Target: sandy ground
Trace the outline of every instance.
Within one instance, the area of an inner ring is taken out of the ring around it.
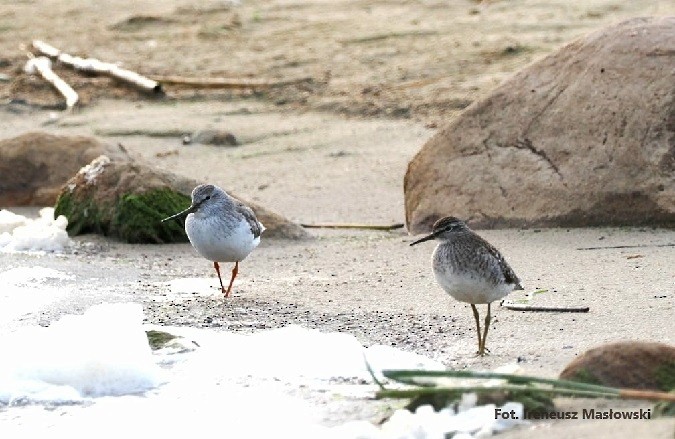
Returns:
[[[496,306],[488,344],[492,354],[484,358],[475,357],[475,336],[470,308],[447,297],[435,283],[429,265],[433,243],[409,247],[412,238],[402,230],[390,232],[311,229],[312,239],[300,241],[263,240],[261,246],[242,264],[234,295],[228,302],[221,297],[211,264],[198,256],[188,244],[156,246],[127,245],[91,235],[78,237],[75,252],[60,257],[0,254],[0,267],[35,266],[54,268],[75,275],[74,286],[64,286],[65,294],[1,325],[48,324],[63,313],[76,313],[100,302],[132,301],[142,303],[149,323],[211,327],[247,332],[294,323],[327,331],[344,331],[357,335],[364,344],[383,343],[430,356],[454,368],[491,368],[516,361],[527,373],[555,377],[570,360],[590,347],[617,340],[657,340],[673,343],[674,278],[673,267],[675,231],[659,229],[597,229],[481,230],[483,236],[500,248],[527,288],[512,295],[511,300],[527,299],[526,293],[547,289],[532,299],[536,305],[589,306],[589,314],[553,314],[513,312]],[[382,225],[402,221],[403,203],[400,184],[407,160],[434,131],[412,121],[372,120],[347,120],[324,113],[278,114],[266,102],[250,100],[225,103],[142,104],[132,108],[118,101],[103,101],[85,112],[53,118],[48,111],[34,110],[6,116],[0,123],[0,129],[12,134],[35,128],[56,132],[93,134],[124,144],[132,155],[170,170],[229,187],[300,222],[364,222]],[[610,433],[617,437],[668,437],[675,427],[674,421],[618,423],[603,421],[562,421],[539,424],[527,434],[569,437]],[[306,395],[331,410],[324,422],[334,423],[350,419],[380,419],[391,406],[357,399],[343,401],[338,407],[325,394]],[[178,135],[156,137],[156,133],[185,132],[216,126],[225,117],[229,129],[243,139],[241,147],[182,146]],[[560,403],[571,411],[592,407],[614,408],[644,406],[634,403],[570,401]],[[22,213],[36,214],[35,209],[18,209]]]
[[[124,145],[133,155],[168,170],[218,184],[300,222],[357,222],[387,224],[403,221],[402,178],[407,162],[441,124],[512,72],[572,38],[631,15],[675,14],[672,1],[513,2],[245,1],[235,9],[221,2],[116,2],[114,7],[71,0],[54,0],[45,9],[32,1],[0,3],[1,71],[10,80],[0,83],[0,96],[14,101],[1,106],[0,128],[5,138],[30,130],[94,135]],[[402,232],[312,230],[314,239],[297,242],[266,240],[242,265],[233,298],[225,302],[218,293],[212,267],[187,245],[132,246],[93,236],[77,237],[77,251],[61,257],[0,254],[0,268],[35,265],[74,273],[78,290],[1,325],[46,324],[63,313],[80,312],[95,303],[132,300],[143,303],[149,322],[250,331],[295,323],[328,331],[341,330],[356,334],[364,343],[387,343],[436,358],[453,367],[490,368],[516,361],[529,373],[553,377],[580,352],[606,342],[631,339],[674,343],[675,273],[673,269],[675,232],[667,229],[591,229],[493,230],[480,233],[502,251],[530,293],[539,288],[548,290],[532,299],[536,305],[590,306],[588,314],[517,313],[496,306],[489,341],[491,356],[476,358],[471,309],[448,298],[434,282],[429,265],[433,244],[408,247],[413,238]],[[314,82],[256,93],[168,89],[169,99],[154,101],[99,78],[82,78],[63,72],[77,86],[86,105],[75,114],[62,114],[51,107],[60,101],[48,89],[19,71],[25,55],[18,46],[39,36],[68,51],[119,61],[150,74],[283,78],[311,76]],[[562,421],[537,425],[527,437],[672,437],[675,422]],[[231,131],[242,143],[234,148],[181,144],[181,134],[212,128]],[[334,420],[373,417],[378,410],[359,404],[336,413]],[[182,290],[168,287],[172,279],[200,277]],[[526,298],[520,291],[511,300]]]
[[[283,80],[311,77],[314,81],[261,93],[282,110],[319,110],[358,116],[382,116],[419,119],[431,124],[442,124],[515,71],[573,39],[608,24],[636,16],[675,14],[675,4],[669,0],[622,1],[618,0],[569,1],[565,0],[459,1],[419,0],[242,0],[237,7],[227,0],[179,0],[168,2],[125,0],[108,3],[93,3],[85,0],[0,1],[0,73],[17,80],[0,82],[0,96],[43,105],[57,105],[61,100],[39,82],[18,73],[26,59],[25,46],[38,37],[70,53],[101,58],[150,75],[218,76]],[[137,94],[115,86],[107,79],[84,78],[60,69],[65,78],[75,86],[86,104],[102,96],[139,99]],[[168,86],[169,96],[201,99],[228,98],[232,94],[212,90],[200,92]]]

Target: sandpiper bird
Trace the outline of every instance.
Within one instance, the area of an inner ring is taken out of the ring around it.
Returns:
[[[447,293],[457,300],[471,304],[476,323],[478,340],[478,352],[481,356],[485,354],[487,336],[491,317],[490,310],[491,302],[504,297],[512,291],[523,289],[518,278],[498,250],[474,232],[461,220],[448,216],[437,221],[433,226],[432,233],[410,244],[410,246],[433,239],[440,241],[434,251],[432,258],[432,268],[436,280]],[[487,314],[485,318],[484,331],[481,337],[479,314],[475,304],[487,304]]]
[[[214,185],[208,184],[202,184],[193,189],[191,206],[185,210],[162,220],[164,222],[187,215],[185,223],[185,230],[192,245],[201,256],[212,261],[220,282],[222,292],[228,297],[232,288],[233,282],[238,272],[238,264],[247,257],[260,241],[260,236],[265,229],[250,208],[227,194],[224,190]],[[220,272],[219,262],[235,262],[228,288],[224,288]]]

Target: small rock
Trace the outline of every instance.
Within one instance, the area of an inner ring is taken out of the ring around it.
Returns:
[[[619,342],[598,347],[587,351],[567,365],[560,375],[561,379],[615,387],[666,391],[675,390],[675,347],[661,343],[649,342]]]
[[[347,151],[341,150],[333,152],[332,152],[328,154],[329,157],[336,158],[347,156],[352,154],[351,153]]]
[[[147,330],[146,333],[150,347],[154,350],[160,349],[164,347],[167,343],[176,338],[176,336],[167,332],[155,330]]]
[[[230,132],[217,130],[204,130],[195,132],[190,138],[188,143],[198,143],[207,145],[224,146],[238,146],[239,143],[235,136]],[[185,136],[183,142],[185,145]]]
[[[195,341],[188,340],[183,337],[174,335],[165,331],[153,330],[148,330],[146,333],[150,347],[154,351],[161,351],[164,353],[183,353],[196,350],[199,346]]]

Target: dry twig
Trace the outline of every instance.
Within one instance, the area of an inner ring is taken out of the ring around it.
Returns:
[[[308,228],[318,228],[341,229],[352,229],[375,230],[382,230],[387,231],[399,229],[405,226],[401,223],[399,223],[388,225],[370,225],[366,224],[334,223],[323,223],[321,224],[299,224],[303,227]]]
[[[675,246],[675,243],[667,243],[663,244],[649,244],[627,245],[604,246],[592,247],[581,247],[575,249],[577,250],[594,250],[617,249],[629,249],[636,248],[659,247],[671,247]]]
[[[517,311],[549,312],[563,312],[580,313],[589,312],[589,307],[569,307],[547,306],[539,306],[523,304],[518,304],[504,301],[500,304],[505,308]]]
[[[176,76],[166,76],[154,75],[153,79],[163,84],[180,85],[198,88],[216,88],[239,89],[266,88],[281,86],[305,82],[310,82],[313,78],[306,77],[281,81],[261,80],[251,80],[227,78],[200,78]]]
[[[157,94],[164,94],[160,83],[129,70],[124,69],[114,64],[105,62],[92,58],[83,58],[67,54],[52,46],[40,40],[34,40],[32,43],[33,48],[42,55],[55,59],[61,63],[81,72],[92,74],[98,74],[105,75],[129,84],[146,92]]]
[[[51,67],[51,61],[45,56],[35,57],[29,53],[29,59],[24,68],[27,73],[32,74],[39,74],[44,80],[48,82],[65,98],[67,110],[71,111],[80,99],[76,91],[53,71]]]

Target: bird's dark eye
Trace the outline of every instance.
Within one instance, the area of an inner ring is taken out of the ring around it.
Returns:
[[[206,195],[205,200],[209,200],[211,197],[212,196],[207,196]]]

